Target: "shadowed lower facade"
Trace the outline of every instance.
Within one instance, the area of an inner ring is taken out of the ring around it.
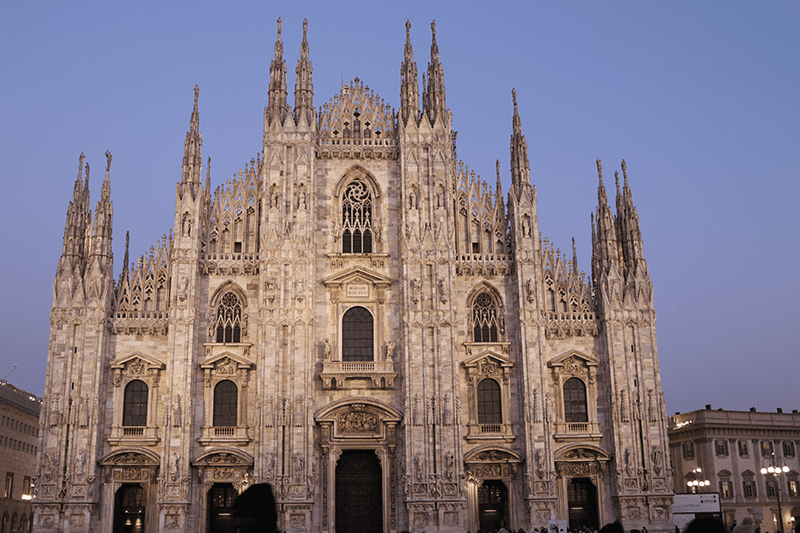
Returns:
[[[665,412],[659,373],[652,288],[624,161],[616,183],[616,214],[609,205],[598,159],[597,211],[592,217],[591,275],[580,273],[574,246],[570,258],[539,235],[536,196],[514,92],[510,148],[511,189],[503,196],[499,164],[494,190],[458,160],[434,25],[427,72],[420,87],[408,22],[397,111],[357,78],[316,109],[305,24],[292,106],[288,105],[286,71],[279,23],[264,115],[262,151],[233,178],[212,189],[210,162],[203,168],[197,87],[175,205],[174,229],[145,255],[130,262],[127,251],[118,276],[113,275],[110,153],[100,200],[90,212],[87,166],[82,155],[53,290],[52,324],[34,523],[34,531],[225,531],[235,496],[254,481],[274,484],[281,528],[291,532],[442,531],[540,527],[552,520],[597,527],[615,520],[651,531],[671,531],[672,491]]]

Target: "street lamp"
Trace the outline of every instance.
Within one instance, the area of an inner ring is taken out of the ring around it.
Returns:
[[[710,481],[706,479],[704,480],[696,479],[699,478],[702,471],[701,468],[696,468],[691,471],[695,479],[693,480],[687,481],[687,485],[688,489],[691,493],[695,493],[699,492],[699,488],[710,485]]]
[[[777,487],[776,494],[778,509],[779,528],[780,533],[784,533],[780,494],[781,489],[779,476],[783,473],[789,472],[789,467],[785,465],[781,467],[775,466],[775,455],[773,451],[770,458],[770,466],[765,468],[762,467],[760,471],[764,475],[771,474]]]

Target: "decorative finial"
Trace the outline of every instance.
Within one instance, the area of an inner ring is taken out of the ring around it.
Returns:
[[[303,38],[305,41],[307,34],[307,27],[308,25],[307,18],[304,18],[303,25]]]
[[[407,19],[405,25],[407,37],[407,39],[410,38],[410,31],[411,25],[410,20]]]
[[[626,181],[627,179],[627,168],[625,160],[623,159],[621,163],[621,167],[623,171],[623,174]]]
[[[620,190],[619,181],[619,172],[617,171],[614,172],[615,181],[617,193],[618,195]]]
[[[500,162],[498,158],[496,161],[496,170],[498,181],[500,180]]]
[[[596,161],[597,168],[600,179],[602,179],[602,164],[600,159],[598,158]]]
[[[109,172],[112,159],[112,155],[110,151],[106,151],[105,153],[107,160],[107,165],[106,172]]]
[[[277,27],[278,39],[280,39],[281,33],[281,19],[280,16],[277,20]]]
[[[512,96],[513,104],[516,109],[517,106],[517,101],[516,92],[515,88],[512,88]]]
[[[436,25],[435,20],[433,20],[431,24],[432,34],[433,32],[433,36],[435,39]]]

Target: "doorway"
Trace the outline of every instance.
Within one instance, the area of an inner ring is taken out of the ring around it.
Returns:
[[[485,480],[478,488],[478,505],[480,529],[486,531],[496,531],[502,527],[508,529],[509,525],[508,514],[508,490],[505,484],[500,480]]]
[[[236,526],[233,515],[233,505],[238,493],[231,483],[215,483],[211,488],[208,493],[207,507],[208,511],[207,519],[208,529],[208,533],[236,533]]]
[[[146,499],[145,490],[138,484],[132,484],[128,483],[121,486],[117,491],[115,498],[114,527],[113,528],[114,533],[145,533],[145,503]]]
[[[382,471],[380,461],[373,450],[343,450],[337,464],[335,472],[335,488],[336,502],[335,529],[337,533],[372,533],[376,531],[383,531],[383,512]]]
[[[568,483],[568,496],[569,528],[574,530],[584,526],[596,530],[599,526],[597,495],[597,489],[593,482],[588,478],[571,478]]]

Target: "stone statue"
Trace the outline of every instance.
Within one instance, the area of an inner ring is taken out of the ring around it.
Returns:
[[[182,416],[181,399],[181,395],[177,393],[173,402],[172,411],[172,427],[181,427]]]
[[[323,342],[323,349],[324,359],[325,361],[329,361],[331,360],[332,348],[330,341],[326,338]]]
[[[392,362],[393,360],[393,356],[395,349],[395,343],[389,340],[386,344],[386,361],[388,362]]]

